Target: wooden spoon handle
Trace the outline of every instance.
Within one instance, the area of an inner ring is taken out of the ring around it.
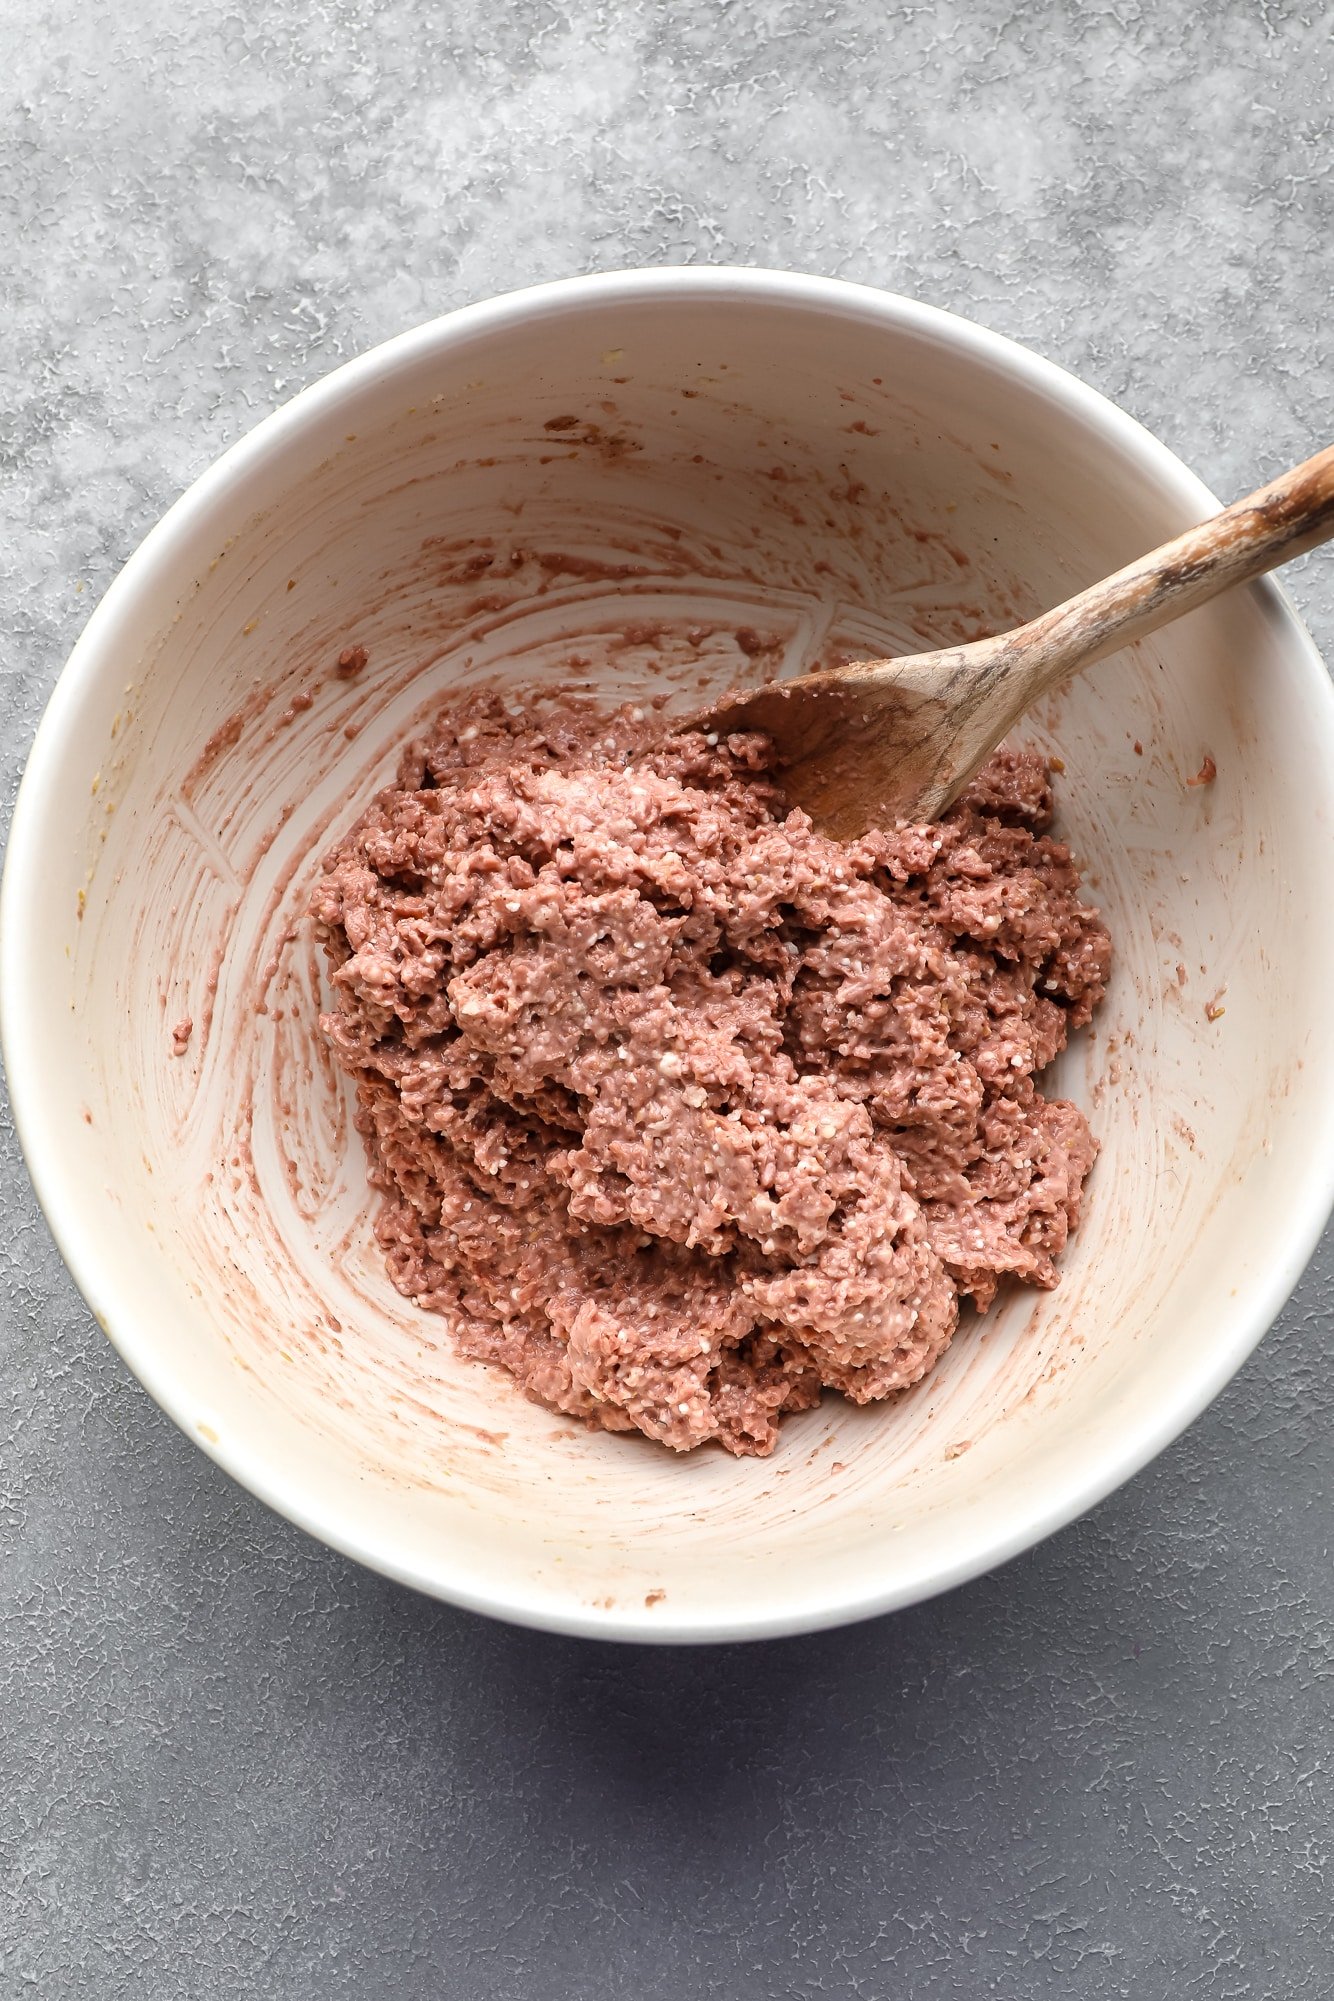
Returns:
[[[1330,446],[1265,486],[1006,637],[1022,644],[1028,686],[1021,707],[1072,672],[1147,634],[1234,585],[1247,582],[1334,536],[1334,446]]]

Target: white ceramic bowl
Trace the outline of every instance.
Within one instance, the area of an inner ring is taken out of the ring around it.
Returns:
[[[553,674],[580,641],[612,693],[637,687],[700,626],[702,672],[717,683],[746,665],[737,627],[773,637],[790,669],[833,647],[901,650],[1011,624],[1214,510],[1214,499],[1159,443],[1080,383],[1005,341],[931,308],[849,285],[749,271],[660,270],[545,286],[452,314],[345,366],[259,426],[177,503],[111,588],[74,651],[35,743],[13,822],[3,893],[0,998],[12,1101],[41,1202],[82,1292],[129,1364],[177,1423],[252,1491],[327,1542],[390,1575],[468,1607],[572,1632],[647,1639],[720,1639],[821,1627],[909,1603],[984,1570],[1067,1522],[1141,1466],[1205,1406],[1265,1331],[1308,1257],[1332,1198],[1334,945],[1325,919],[1334,872],[1334,708],[1319,657],[1277,588],[1241,592],[1101,665],[1035,718],[1030,735],[1065,758],[1061,814],[1116,936],[1118,969],[1098,1030],[1064,1057],[1059,1084],[1086,1105],[1104,1146],[1056,1292],[1015,1294],[981,1324],[968,1317],[939,1369],[894,1406],[854,1410],[835,1398],[792,1422],[764,1463],[585,1433],[522,1400],[505,1379],[455,1358],[442,1325],[392,1292],[370,1236],[364,1165],[342,1089],[312,1039],[320,973],[302,914],[319,853],[391,771],[400,741],[462,674]],[[341,647],[369,649],[360,677],[332,672]],[[189,1014],[194,1035],[175,1058],[170,1030]],[[1210,754],[1217,781],[1189,786]]]

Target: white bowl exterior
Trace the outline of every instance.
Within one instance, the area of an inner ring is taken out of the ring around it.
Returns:
[[[1063,1058],[1059,1083],[1088,1108],[1103,1149],[1057,1292],[1017,1295],[961,1333],[930,1381],[892,1406],[857,1411],[834,1399],[788,1426],[771,1460],[739,1462],[581,1432],[454,1355],[443,1326],[393,1294],[370,1236],[364,1164],[343,1088],[311,1040],[319,962],[301,916],[321,851],[391,771],[401,740],[460,677],[565,673],[574,647],[610,694],[644,688],[659,652],[716,685],[748,665],[736,629],[772,635],[790,672],[832,648],[899,650],[1014,622],[1210,511],[1207,493],[1148,435],[1057,370],[948,316],[858,288],[760,273],[654,272],[541,288],[439,321],[339,372],[256,431],[171,511],[90,621],[44,721],[16,809],[4,888],[0,990],[12,1099],[43,1205],[92,1308],[151,1392],[233,1474],[323,1539],[429,1592],[531,1623],[629,1638],[719,1638],[811,1628],[912,1601],[1012,1554],[1108,1491],[1191,1419],[1257,1341],[1300,1270],[1330,1203],[1334,1048],[1325,1028],[1334,946],[1322,921],[1334,872],[1332,701],[1311,642],[1273,587],[1235,594],[1083,676],[1024,732],[1064,758],[1060,815],[1114,931],[1118,967],[1098,1029]],[[351,642],[370,652],[360,677],[330,671]],[[171,1025],[188,1013],[196,1026],[185,1056],[171,1056]],[[466,560],[489,540],[489,574]],[[1216,782],[1189,785],[1210,754]]]

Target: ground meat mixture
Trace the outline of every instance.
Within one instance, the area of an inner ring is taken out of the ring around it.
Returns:
[[[1110,942],[1066,848],[1048,837],[1052,800],[1047,763],[1031,752],[999,752],[944,820],[833,843],[783,803],[763,736],[664,738],[661,719],[631,708],[609,716],[573,698],[520,705],[477,694],[449,709],[329,861],[312,905],[330,961],[334,1002],[321,1024],[337,1060],[357,1081],[358,1121],[382,1203],[376,1229],[398,1289],[446,1317],[465,1354],[505,1367],[533,1397],[558,1410],[685,1451],[713,1438],[737,1455],[770,1452],[782,1413],[811,1407],[827,1386],[863,1403],[921,1379],[951,1339],[963,1295],[984,1311],[1004,1277],[1050,1288],[1097,1148],[1079,1108],[1041,1095],[1034,1081],[1102,997]]]

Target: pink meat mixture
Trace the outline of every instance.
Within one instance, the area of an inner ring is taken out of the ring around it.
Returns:
[[[1081,1110],[1043,1095],[1034,1080],[1099,1003],[1109,968],[1109,938],[1066,848],[1052,839],[1049,767],[1035,752],[999,752],[944,819],[836,844],[784,803],[763,736],[663,738],[661,721],[629,709],[610,716],[575,698],[530,702],[520,716],[491,694],[450,706],[328,862],[313,905],[331,968],[333,1004],[321,1024],[336,1059],[352,1076],[379,1209],[376,1231],[399,1291],[445,1316],[466,1355],[504,1367],[539,1402],[614,1431],[636,1430],[681,1451],[714,1439],[736,1455],[771,1452],[782,1414],[812,1407],[827,1386],[862,1404],[918,1382],[950,1342],[963,1296],[985,1311],[1005,1277],[1051,1288],[1097,1147]]]

